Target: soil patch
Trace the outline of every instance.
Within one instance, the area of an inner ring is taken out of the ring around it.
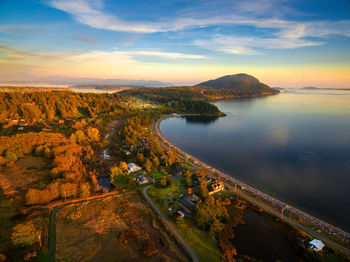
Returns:
[[[143,204],[135,193],[131,193],[127,196],[112,197],[67,207],[59,211],[56,218],[56,259],[67,261],[186,261],[186,258],[173,242],[169,238],[158,226],[149,208]]]

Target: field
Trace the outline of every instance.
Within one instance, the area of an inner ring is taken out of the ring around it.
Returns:
[[[145,205],[141,201],[140,197],[135,193],[128,193],[130,194],[117,197],[113,197],[72,206],[64,208],[57,214],[56,231],[57,242],[56,243],[56,259],[60,261],[186,261],[186,258],[178,248],[161,228],[153,216],[151,210]]]
[[[152,171],[152,172],[147,173],[147,176],[149,176],[155,179],[159,179],[164,177],[165,176],[167,175],[161,172],[156,171]]]

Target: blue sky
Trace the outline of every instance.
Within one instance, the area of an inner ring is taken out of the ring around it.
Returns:
[[[194,83],[228,74],[246,72],[258,77],[261,81],[274,86],[292,86],[315,85],[322,87],[350,87],[350,0],[295,1],[275,0],[246,1],[226,0],[161,1],[63,0],[0,0],[0,81],[21,80],[39,80],[44,77],[59,76],[68,78],[81,77],[161,80],[180,84],[187,83]]]

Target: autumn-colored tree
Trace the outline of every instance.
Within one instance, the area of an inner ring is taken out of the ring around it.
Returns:
[[[13,151],[9,150],[7,150],[5,156],[6,160],[9,162],[13,162],[17,160],[17,156]]]
[[[141,165],[143,165],[144,161],[144,155],[141,153],[137,153],[138,164],[139,163]]]
[[[99,131],[97,128],[92,127],[88,127],[87,132],[88,139],[93,142],[96,142],[100,140],[100,136]]]
[[[147,159],[144,164],[145,169],[149,172],[152,170],[152,162],[148,159]]]
[[[90,196],[90,188],[91,188],[89,184],[90,183],[83,183],[79,185],[80,187],[80,191],[79,196],[83,198]]]
[[[192,185],[192,174],[191,172],[187,170],[185,173],[186,183],[188,187],[191,187]]]
[[[110,168],[111,176],[112,178],[118,176],[123,175],[124,173],[124,171],[119,167],[115,166]]]
[[[128,170],[128,166],[126,162],[122,161],[121,161],[119,165],[119,167],[125,174]]]
[[[41,230],[36,227],[32,221],[21,224],[17,224],[13,229],[13,231],[11,235],[11,241],[14,245],[23,246],[33,245],[35,243],[39,241],[41,245]]]

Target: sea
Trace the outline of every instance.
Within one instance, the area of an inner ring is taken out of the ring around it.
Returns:
[[[166,138],[180,148],[201,160],[235,178],[303,211],[350,232],[350,91],[342,90],[321,90],[285,89],[277,95],[256,98],[223,100],[212,103],[227,115],[223,117],[172,117],[161,122],[160,130]]]

